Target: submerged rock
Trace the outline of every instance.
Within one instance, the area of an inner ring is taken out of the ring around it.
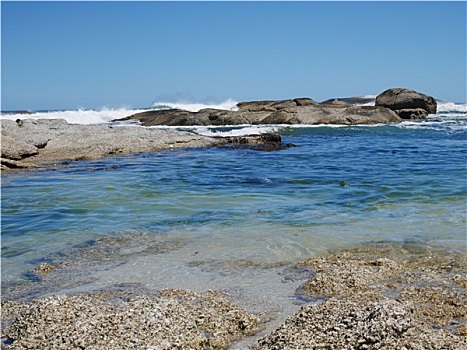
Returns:
[[[245,148],[253,150],[264,151],[274,151],[283,149],[291,147],[297,147],[293,144],[286,144],[282,143],[282,139],[280,135],[268,133],[263,134],[242,136],[234,136],[222,138],[226,143],[219,147],[228,148]]]
[[[437,109],[437,102],[433,97],[411,90],[403,88],[393,88],[385,91],[376,97],[375,105],[388,108],[396,112],[402,119],[422,119],[426,118],[428,114],[435,114]]]

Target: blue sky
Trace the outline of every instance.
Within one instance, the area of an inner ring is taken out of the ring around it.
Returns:
[[[406,87],[443,99],[459,102],[466,101],[466,2],[61,2],[17,2],[1,1],[1,56],[2,110],[33,109],[50,109],[145,107],[159,101],[221,102],[229,98],[239,101],[307,97],[320,101],[330,98],[377,94],[391,87]]]

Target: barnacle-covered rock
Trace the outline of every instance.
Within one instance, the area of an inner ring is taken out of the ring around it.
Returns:
[[[199,294],[187,291],[170,290],[161,292],[159,297],[144,295],[133,296],[122,292],[104,292],[93,294],[69,296],[53,296],[39,299],[29,302],[6,302],[2,304],[2,311],[6,310],[9,326],[4,330],[9,343],[2,346],[6,349],[170,349],[223,349],[229,346],[235,339],[255,332],[259,322],[256,317],[226,300],[223,294],[209,291]]]

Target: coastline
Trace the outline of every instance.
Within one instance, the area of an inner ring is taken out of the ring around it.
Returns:
[[[106,156],[144,152],[151,152],[164,149],[188,147],[202,147],[214,145],[215,139],[199,136],[191,133],[172,130],[153,130],[145,128],[129,126],[125,127],[68,124],[65,120],[38,120],[26,119],[16,121],[2,120],[2,165],[3,169],[39,168],[43,166],[53,165],[59,162],[97,159]]]
[[[227,144],[270,150],[279,149],[286,146],[282,145],[280,136],[268,134],[254,135],[247,135],[240,137],[213,137],[200,135],[194,132],[169,129],[157,129],[133,126],[91,125],[70,124],[61,119],[16,120],[1,120],[2,136],[2,154],[1,161],[3,170],[39,170],[49,166],[65,165],[69,162],[84,160],[92,160],[111,156],[153,152],[161,150],[222,146]]]
[[[118,154],[130,154],[156,151],[165,149],[219,146],[227,143],[246,146],[252,145],[263,145],[266,150],[284,149],[279,135],[248,135],[236,138],[209,137],[186,131],[144,128],[150,126],[212,126],[300,124],[305,125],[362,125],[396,123],[406,119],[424,119],[430,114],[436,114],[437,102],[433,97],[406,88],[391,88],[376,96],[374,107],[348,104],[345,99],[324,102],[320,104],[309,98],[296,98],[291,100],[239,102],[236,110],[224,110],[209,108],[193,112],[177,109],[154,110],[136,114],[112,121],[138,123],[144,127],[130,126],[69,124],[65,119],[1,119],[1,139],[2,143],[1,170],[36,168],[66,161],[90,160]]]
[[[249,299],[224,286],[222,290],[198,284],[200,290],[187,288],[183,281],[177,279],[170,287],[146,284],[147,280],[107,283],[112,277],[94,285],[92,272],[112,275],[112,266],[130,262],[146,266],[139,257],[168,254],[183,247],[183,242],[172,239],[157,241],[135,231],[127,236],[105,235],[81,246],[77,255],[57,252],[37,260],[25,284],[2,286],[2,349],[45,348],[57,349],[66,344],[67,348],[129,349],[133,348],[180,349],[283,349],[328,348],[395,349],[460,349],[467,348],[466,289],[467,262],[464,254],[447,249],[429,247],[409,240],[402,243],[392,243],[380,237],[374,241],[312,257],[298,263],[284,262],[268,265],[238,258],[219,262],[202,258],[193,250],[187,264],[191,274],[197,269],[219,273],[227,279],[235,281],[235,274],[251,269],[257,272],[267,269],[278,276],[272,282],[287,285],[292,295],[286,302],[295,306],[282,313],[259,300]],[[166,149],[200,147],[262,147],[265,143],[277,150],[285,146],[278,135],[254,135],[224,138],[203,136],[191,132],[130,126],[74,125],[61,120],[26,120],[2,121],[2,152],[4,171],[39,170],[51,165],[67,167],[67,162]],[[346,191],[352,183],[341,181],[336,186]],[[123,266],[120,272],[132,272],[130,266]]]

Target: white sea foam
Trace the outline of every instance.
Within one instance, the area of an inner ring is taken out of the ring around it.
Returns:
[[[437,114],[442,113],[447,113],[451,112],[460,113],[467,113],[467,104],[458,104],[453,102],[447,101],[437,101]]]
[[[458,113],[454,114],[449,112],[448,114],[434,115],[430,115],[427,119],[421,120],[407,120],[393,125],[400,128],[409,129],[425,129],[445,131],[452,132],[462,132],[467,130],[467,115],[463,115]]]
[[[360,104],[363,106],[374,106],[377,95],[363,95],[365,96],[361,96],[358,98],[365,99],[370,99],[372,100],[366,103]],[[357,105],[359,105],[358,103]]]
[[[222,128],[201,127],[194,130],[198,134],[206,136],[220,136],[224,137],[233,136],[240,136],[257,134],[270,133],[274,133],[278,131],[281,127],[277,125],[260,126],[256,126],[244,125],[245,126],[235,127],[230,129]]]
[[[467,104],[453,103],[455,102],[447,101],[437,100],[437,114],[454,113],[467,113]],[[363,96],[360,96],[356,98],[365,99],[371,99],[373,100],[366,103],[361,104],[357,104],[357,105],[368,106],[373,106],[375,105],[376,95],[367,95]]]
[[[59,111],[42,111],[31,114],[17,113],[5,113],[1,115],[1,119],[9,119],[13,120],[20,119],[65,119],[68,123],[75,124],[100,124],[107,123],[115,119],[120,119],[139,112],[146,111],[144,110],[137,110],[125,108],[113,109],[103,108],[99,110],[87,110],[83,109]]]
[[[166,129],[172,129],[190,131],[194,132],[200,135],[212,137],[218,137],[241,136],[259,134],[270,133],[274,133],[285,127],[290,127],[290,125],[254,125],[244,124],[246,125],[224,126],[156,126],[152,126],[149,128]]]
[[[221,137],[242,136],[269,133],[279,133],[287,129],[297,129],[320,128],[324,127],[329,128],[342,128],[349,127],[349,125],[341,124],[273,124],[255,125],[246,124],[242,125],[211,126],[166,126],[162,125],[158,126],[151,126],[148,128],[165,129],[173,129],[185,131],[190,131],[204,136],[215,137]],[[369,127],[385,125],[386,124],[378,124],[374,125],[361,125],[364,127]],[[355,125],[355,127],[359,127],[359,125]]]
[[[230,110],[234,111],[238,109],[236,105],[238,102],[232,99],[228,99],[228,100],[218,103],[209,104],[205,103],[195,103],[183,101],[175,102],[157,102],[153,104],[153,107],[159,109],[170,108],[186,110],[192,112],[196,112],[202,109],[211,108],[215,109]]]

